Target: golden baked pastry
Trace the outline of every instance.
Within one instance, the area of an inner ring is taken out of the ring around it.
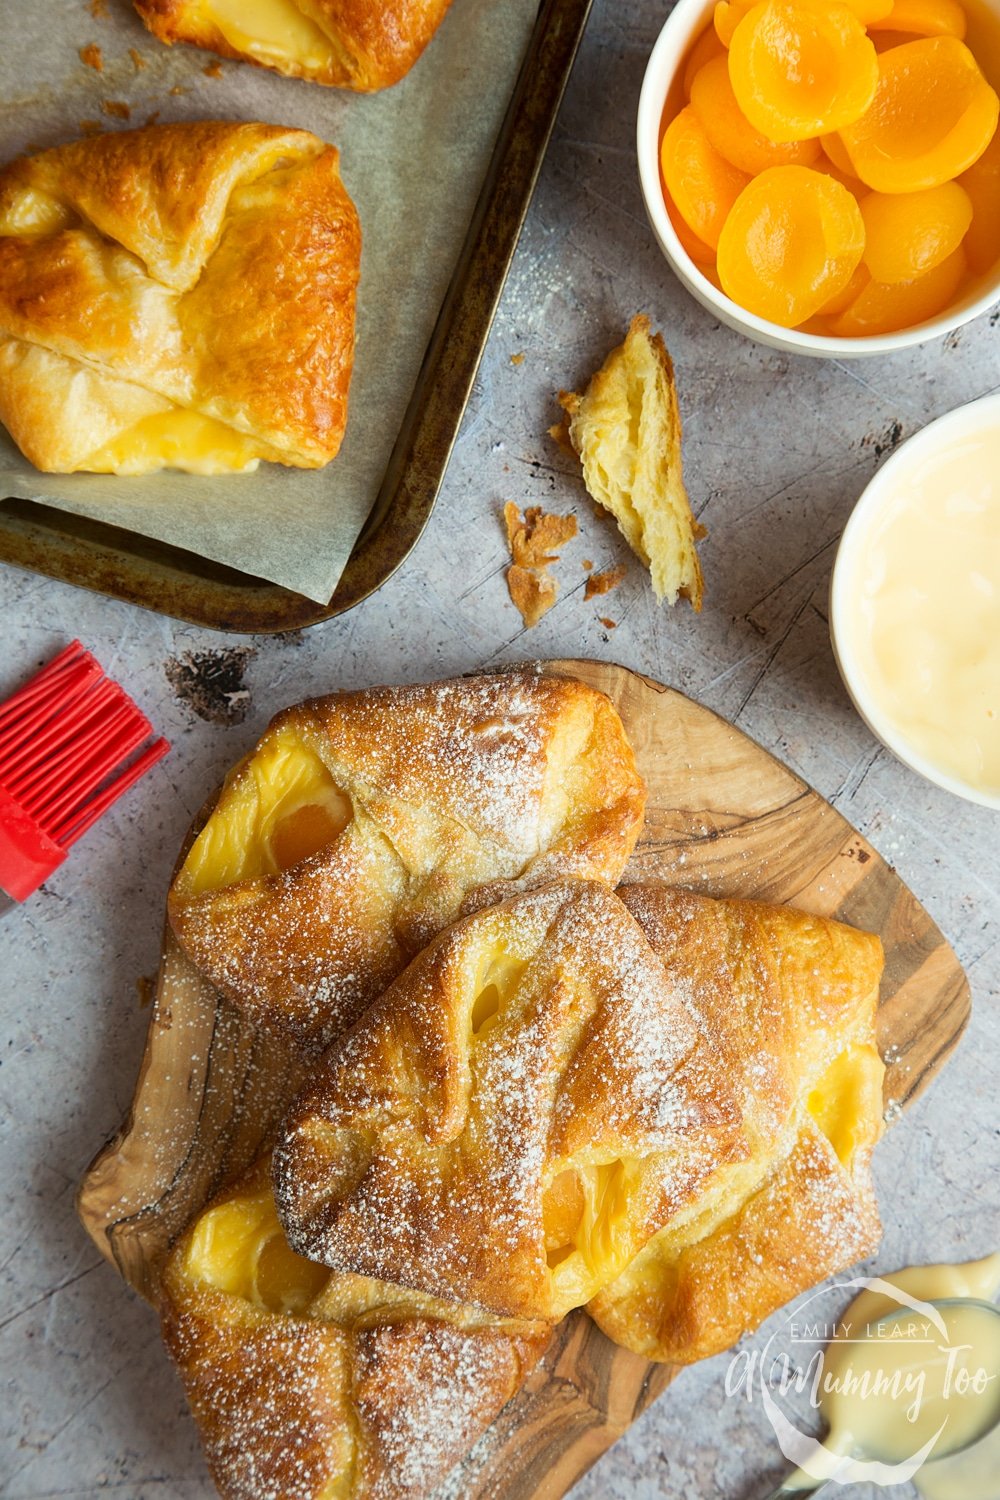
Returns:
[[[29,460],[42,470],[141,474],[168,466],[208,474],[252,471],[262,459],[297,467],[318,468],[336,456],[344,430],[354,342],[354,308],[360,256],[358,217],[339,176],[337,151],[307,132],[260,124],[200,122],[96,136],[16,161],[0,172],[0,418]]]
[[[793,910],[744,901],[717,901],[661,886],[624,886],[619,891],[714,1049],[716,1065],[738,1087],[748,1156],[737,1164],[723,1164],[698,1201],[680,1212],[590,1304],[589,1311],[609,1337],[651,1359],[688,1363],[725,1349],[785,1302],[877,1248],[881,1227],[870,1173],[871,1152],[882,1131],[882,1063],[875,1043],[874,1022],[883,957],[878,937]]]
[[[878,938],[792,910],[702,898],[660,887],[625,887],[622,898],[592,882],[559,882],[463,920],[437,938],[326,1057],[285,1118],[274,1155],[276,1203],[291,1245],[314,1260],[520,1316],[556,1318],[582,1302],[610,1337],[652,1359],[692,1360],[724,1347],[790,1296],[874,1248],[880,1231],[869,1173],[870,1149],[881,1131],[881,1065],[872,1034],[882,954]]]
[[[289,709],[276,718],[255,751],[234,769],[173,884],[168,903],[172,926],[189,957],[217,988],[261,1022],[279,1026],[308,1045],[325,1045],[349,1026],[435,933],[464,912],[566,873],[618,882],[642,824],[645,792],[620,720],[607,697],[577,681],[518,671],[435,684],[336,694]]]
[[[569,417],[565,427],[553,430],[560,438],[565,435],[582,462],[584,482],[592,498],[613,514],[630,547],[649,568],[656,597],[674,604],[681,595],[700,611],[703,594],[703,576],[695,544],[706,530],[693,516],[682,476],[681,424],[672,362],[660,334],[651,335],[649,317],[635,316],[623,344],[611,352],[582,395],[563,391],[558,399]]]
[[[550,1325],[494,1318],[484,1311],[352,1275],[336,1275],[293,1254],[282,1235],[270,1190],[267,1160],[203,1211],[171,1254],[161,1285],[162,1334],[182,1377],[215,1482],[225,1500],[413,1500],[428,1493],[500,1412],[540,1357],[551,1334]]]
[[[448,9],[451,0],[133,0],[148,29],[165,43],[188,42],[223,56],[248,61],[315,82],[362,91],[372,91],[392,85],[407,73],[429,42]]]
[[[472,915],[439,936],[322,1061],[282,1125],[273,1161],[278,1209],[291,1245],[314,1260],[463,1301],[476,1301],[503,1315],[558,1319],[616,1277],[657,1230],[693,1202],[720,1165],[744,1155],[739,1106],[709,1039],[700,1035],[641,929],[611,890],[595,882],[561,881]]]

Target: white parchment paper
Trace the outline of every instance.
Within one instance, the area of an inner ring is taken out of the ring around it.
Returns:
[[[206,478],[171,472],[140,478],[42,475],[26,462],[0,427],[0,495],[34,499],[151,536],[324,602],[330,598],[375,497],[474,207],[536,15],[538,0],[456,0],[435,39],[404,81],[383,93],[365,97],[285,78],[186,47],[165,48],[146,32],[128,0],[46,0],[0,0],[0,159],[76,138],[89,120],[110,129],[142,125],[150,119],[250,119],[306,128],[341,148],[341,172],[360,213],[363,241],[356,352],[346,435],[339,456],[324,471],[306,472],[263,464],[255,475]],[[92,43],[101,48],[102,72],[84,65],[78,53]]]

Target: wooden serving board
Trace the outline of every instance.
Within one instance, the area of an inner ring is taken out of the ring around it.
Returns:
[[[936,925],[896,874],[838,812],[766,751],[718,716],[668,687],[612,664],[557,660],[546,669],[582,679],[607,693],[620,712],[649,790],[646,825],[625,879],[659,878],[712,895],[754,897],[794,906],[880,933],[887,954],[877,1027],[887,1065],[885,1096],[889,1120],[928,1084],[956,1044],[969,1016],[970,992],[963,970]],[[155,1299],[158,1274],[169,1246],[210,1195],[247,1168],[297,1086],[303,1068],[289,1046],[258,1030],[234,1011],[189,964],[167,931],[147,1044],[130,1113],[120,1132],[95,1159],[81,1187],[78,1212],[97,1246],[141,1295]],[[445,1487],[463,1500],[557,1500],[679,1373],[612,1345],[581,1311],[564,1320],[544,1361]]]

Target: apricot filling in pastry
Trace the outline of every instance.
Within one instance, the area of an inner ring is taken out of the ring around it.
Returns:
[[[548,1324],[497,1318],[473,1306],[445,1302],[412,1290],[313,1265],[290,1250],[277,1223],[266,1158],[204,1210],[171,1253],[162,1278],[160,1308],[164,1341],[181,1374],[217,1487],[226,1500],[411,1500],[430,1491],[497,1415],[537,1362],[552,1332]]]
[[[358,217],[340,179],[337,152],[307,132],[266,125],[201,122],[154,127],[87,139],[16,161],[0,172],[0,418],[27,458],[42,470],[140,475],[171,467],[197,474],[247,473],[264,461],[315,469],[336,456],[344,431],[354,343],[354,308],[360,256]]]
[[[394,84],[410,69],[430,40],[447,11],[451,0],[135,0],[135,6],[149,30],[165,43],[186,42],[314,82],[370,92]]]
[[[567,872],[617,882],[634,845],[642,820],[644,790],[619,718],[607,698],[578,682],[518,672],[420,687],[382,689],[315,700],[280,714],[252,754],[234,769],[173,884],[169,900],[170,921],[189,958],[215,986],[260,1022],[281,1028],[309,1047],[330,1043],[375,998],[434,933],[468,909]]]

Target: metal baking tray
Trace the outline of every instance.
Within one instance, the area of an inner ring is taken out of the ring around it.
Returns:
[[[349,610],[382,586],[405,560],[427,524],[449,460],[591,5],[593,0],[542,0],[537,20],[446,297],[443,302],[376,501],[330,601],[323,606],[279,586],[150,538],[32,501],[11,498],[0,503],[0,560],[198,625],[230,632],[274,633],[305,628]]]

